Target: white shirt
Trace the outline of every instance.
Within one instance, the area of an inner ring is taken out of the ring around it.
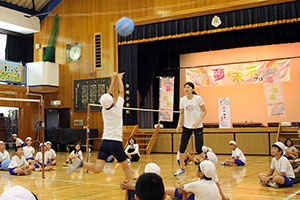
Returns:
[[[10,159],[10,155],[9,154],[5,149],[3,153],[0,151],[0,160],[3,160]]]
[[[24,142],[19,138],[17,138],[16,141],[16,145],[17,147],[22,145]]]
[[[195,200],[220,200],[220,197],[218,188],[215,182],[211,180],[210,181],[202,179],[203,180],[200,180],[190,183],[184,185],[183,188],[185,191],[194,193],[195,197]]]
[[[190,100],[185,96],[180,99],[180,109],[184,109],[184,127],[192,129],[194,124],[195,123],[199,120],[202,113],[201,106],[205,104],[204,103],[201,97],[197,95],[194,95],[192,99]],[[199,128],[203,127],[202,121],[197,128]]]
[[[296,151],[296,148],[293,146],[289,147],[287,145],[285,150],[289,149],[291,152]]]
[[[29,158],[33,157],[34,152],[35,154],[35,150],[31,145],[30,147],[26,146],[22,148],[24,149],[23,150],[25,158]]]
[[[138,144],[134,144],[132,145],[128,145],[125,150],[125,151],[127,154],[129,149],[134,149],[134,153],[137,153],[140,157],[139,149],[139,145]],[[131,153],[133,153],[132,151]]]
[[[12,187],[8,190],[2,193],[0,200],[34,200],[36,199],[32,193],[28,190],[25,188],[21,186],[15,186],[13,187]]]
[[[295,178],[295,175],[292,167],[289,161],[286,157],[283,156],[282,155],[278,161],[275,157],[272,160],[270,169],[275,169],[278,174],[282,172],[283,172],[287,175],[284,175],[289,178]]]
[[[240,149],[236,147],[235,150],[232,150],[232,157],[235,158],[238,156],[241,161],[246,164],[246,159],[243,153]]]
[[[77,152],[76,153],[74,149],[71,153],[71,155],[75,155],[73,154],[78,155],[79,155],[79,157],[82,161],[83,159],[82,151],[80,150]]]
[[[108,140],[123,141],[122,136],[123,138],[123,119],[122,115],[124,100],[122,97],[118,97],[118,98],[115,104],[112,108],[108,110],[104,108],[102,108],[102,113],[104,128],[103,133],[102,140]]]
[[[42,152],[38,152],[36,155],[35,160],[36,160],[40,163],[42,163]],[[50,158],[49,154],[50,155],[48,151],[45,151],[44,158],[44,164],[48,164],[47,163],[49,160],[49,156]]]
[[[10,168],[21,167],[27,165],[28,165],[28,163],[23,155],[20,160],[19,158],[16,154],[15,156],[13,156],[11,161],[8,167],[8,168],[12,169]]]
[[[47,152],[49,152],[50,158],[52,158],[56,157],[56,154],[54,150],[52,149],[51,149]]]

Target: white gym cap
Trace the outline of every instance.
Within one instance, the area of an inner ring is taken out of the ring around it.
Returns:
[[[44,144],[45,147],[47,145],[45,143],[40,143],[39,147],[43,147],[41,146]]]
[[[236,147],[236,142],[232,140],[229,142],[229,145],[235,145]]]
[[[47,145],[48,144],[52,145],[53,144],[49,141],[48,140],[45,144]]]
[[[286,149],[285,145],[281,142],[279,141],[277,142],[276,142],[272,145],[275,145],[279,147],[279,149],[280,147],[282,151],[285,151]]]
[[[24,140],[27,141],[28,140],[32,140],[32,138],[30,137],[28,137]]]
[[[205,160],[206,161],[202,161],[200,164],[200,168],[204,175],[208,178],[213,178],[215,176],[216,172],[216,168],[215,166],[211,161]]]
[[[107,108],[111,107],[111,104],[112,106],[114,100],[113,99],[112,95],[108,93],[103,94],[100,98],[100,103],[103,107],[107,109]]]
[[[17,134],[12,134],[12,137],[15,137],[13,136],[17,137]]]
[[[36,199],[32,193],[28,190],[25,188],[21,186],[16,186],[12,187],[8,190],[1,194],[0,200],[36,200]]]
[[[207,160],[211,161],[214,165],[217,165],[218,161],[218,159],[215,153],[211,152],[208,152],[207,155]]]
[[[6,144],[2,141],[0,141],[0,144]]]
[[[144,173],[154,173],[160,176],[161,169],[160,168],[156,163],[148,163],[145,167],[144,169]]]
[[[205,146],[202,146],[202,150],[203,152],[207,152],[208,150],[209,149]]]

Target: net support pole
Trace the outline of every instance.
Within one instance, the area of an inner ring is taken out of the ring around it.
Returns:
[[[44,163],[45,165],[44,161],[45,153],[46,150],[44,146],[45,142],[45,130],[44,132],[45,127],[45,123],[44,119],[45,121],[44,110],[44,103],[42,98],[40,104],[41,105],[39,105],[41,109],[40,112],[40,120],[41,118],[40,125],[40,131],[42,138],[43,149],[45,149],[42,152],[42,178],[45,179],[45,174]]]
[[[87,113],[87,120],[86,135],[86,152],[87,162],[89,162],[89,146],[90,130],[90,106],[91,108],[90,104],[88,104]]]

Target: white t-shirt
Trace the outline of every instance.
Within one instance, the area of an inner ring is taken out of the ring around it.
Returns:
[[[3,153],[0,151],[0,160],[3,160],[10,159],[10,155],[9,154],[5,149]]]
[[[211,180],[210,181],[202,179],[203,180],[200,180],[190,183],[184,185],[183,188],[185,191],[194,193],[195,197],[195,200],[220,200],[220,197],[218,188],[215,182]]]
[[[45,151],[44,158],[44,164],[47,164],[49,160],[50,155],[48,151]],[[42,163],[42,152],[38,152],[36,155],[35,160],[36,160],[40,163]]]
[[[246,164],[246,159],[243,153],[240,149],[236,147],[235,150],[232,150],[232,157],[235,158],[238,156],[241,161]]]
[[[29,146],[25,146],[24,148],[23,146],[23,150],[25,158],[29,158],[33,157],[33,155],[35,152],[34,148],[32,146],[28,147]]]
[[[47,152],[49,152],[50,158],[52,158],[56,157],[56,154],[54,150],[52,149],[51,149]]]
[[[296,148],[293,146],[289,147],[287,145],[285,150],[289,149],[289,150],[293,152],[294,151],[296,151]]]
[[[20,160],[19,158],[16,154],[15,157],[14,155],[8,167],[8,168],[12,169],[10,168],[21,167],[27,165],[28,165],[28,163],[23,155]]]
[[[197,95],[194,95],[192,99],[190,100],[185,96],[180,99],[180,109],[184,109],[184,127],[192,129],[194,124],[195,123],[199,120],[202,113],[201,106],[205,104],[204,103],[201,97]],[[199,128],[203,127],[202,121],[197,128]]]
[[[123,138],[123,116],[122,118],[123,112],[122,113],[123,109],[124,100],[122,97],[118,97],[118,98],[115,104],[112,108],[108,110],[104,108],[102,108],[102,113],[104,128],[102,139],[108,140],[123,141],[122,136]]]
[[[127,154],[129,149],[134,149],[134,152],[138,154],[140,157],[139,149],[139,145],[138,144],[134,144],[132,145],[128,145],[125,150],[125,151]],[[132,151],[131,153],[133,153]]]
[[[286,157],[282,156],[281,156],[279,160],[278,160],[274,157],[272,160],[270,168],[273,169],[275,169],[278,174],[282,172],[284,172],[286,175],[286,177],[291,178],[295,178],[295,175],[292,167],[289,161]]]
[[[75,155],[73,154],[78,155],[79,155],[79,157],[82,161],[83,159],[83,155],[81,150],[80,150],[77,152],[76,153],[74,149],[71,153],[71,155]]]
[[[19,138],[17,138],[16,141],[16,145],[17,147],[22,145],[24,142]]]

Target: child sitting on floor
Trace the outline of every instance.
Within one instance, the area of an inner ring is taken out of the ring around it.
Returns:
[[[284,143],[285,145],[285,149],[286,147],[284,155],[289,159],[294,160],[298,158],[299,154],[299,152],[297,148],[293,146],[293,141],[289,138],[287,138]]]
[[[9,160],[10,160],[10,156],[9,154],[5,149],[5,143],[2,141],[0,141],[0,166],[3,161],[8,159]]]
[[[24,156],[26,159],[26,160],[29,164],[33,164],[34,162],[34,157],[35,149],[31,146],[32,140],[32,138],[31,137],[27,137],[25,141],[27,145],[28,146],[23,147]]]
[[[192,154],[188,153],[185,153],[184,156],[185,156],[184,159],[184,163],[185,167],[189,162],[192,162],[196,165],[198,165],[198,160],[193,157]],[[178,150],[177,155],[177,157],[176,155],[178,165],[180,166],[180,153]]]
[[[22,155],[24,154],[23,149],[21,146],[17,146],[19,147],[16,147],[15,152],[16,155],[12,158],[12,160],[9,165],[8,167],[9,169],[9,173],[12,175],[28,175],[32,173],[30,172],[34,170],[34,167],[29,165],[24,156]]]
[[[229,166],[237,165],[238,166],[244,166],[246,163],[246,159],[243,152],[238,148],[237,149],[237,145],[235,141],[230,141],[229,143],[230,147],[232,150],[232,158],[229,159],[224,162],[221,162],[221,164]]]
[[[81,148],[79,143],[78,142],[75,146],[75,150],[72,151],[70,155],[69,155],[67,160],[65,164],[65,165],[69,165],[67,164],[72,163],[72,160],[76,158],[80,158],[82,161],[83,159],[82,151],[79,149]]]
[[[49,162],[46,164],[50,164],[51,161],[51,165],[53,166],[56,165],[56,152],[51,148],[52,144],[50,141],[48,141],[46,142],[47,148],[47,152],[49,152],[49,157],[50,155],[49,160]]]
[[[49,162],[50,153],[45,149],[47,148],[45,143],[40,143],[40,145],[39,145],[41,149],[41,151],[37,153],[35,158],[35,162],[34,166],[36,171],[40,171],[41,170],[43,165],[42,162],[43,160],[42,155],[43,157],[42,153],[44,152],[44,169],[45,171],[49,171],[53,169],[52,168],[51,164],[49,165],[46,164]]]

